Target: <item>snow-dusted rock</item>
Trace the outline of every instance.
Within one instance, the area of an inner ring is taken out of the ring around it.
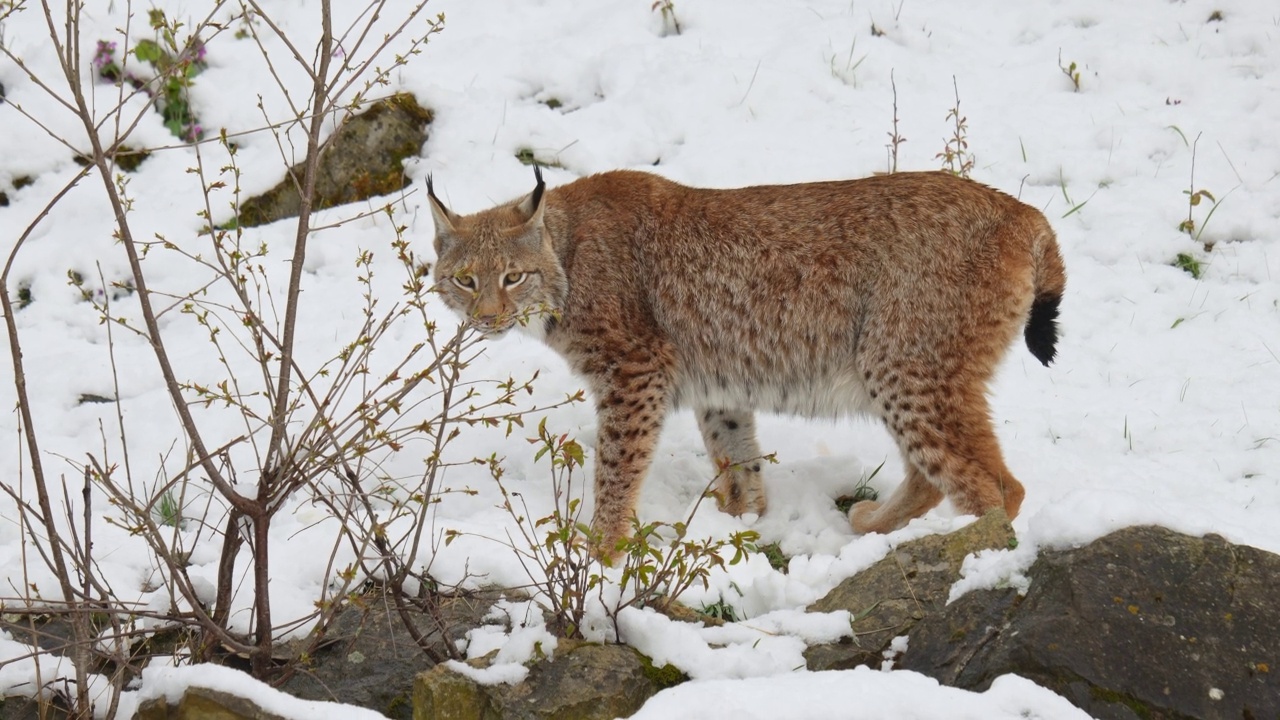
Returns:
[[[1280,556],[1245,545],[1234,545],[1217,536],[1193,537],[1149,525],[1121,530],[1077,549],[1042,553],[1027,573],[1031,586],[1023,599],[1012,588],[972,592],[916,626],[898,666],[932,676],[945,685],[981,691],[1005,673],[1016,673],[1056,692],[1097,718],[1165,717],[1172,718],[1272,718],[1280,715],[1280,616],[1275,609],[1275,598],[1280,597]]]

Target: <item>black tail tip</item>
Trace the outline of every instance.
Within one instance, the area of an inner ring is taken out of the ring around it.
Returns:
[[[1061,296],[1042,295],[1034,299],[1024,332],[1026,344],[1031,353],[1047,367],[1053,360],[1056,354],[1057,332],[1057,321]]]

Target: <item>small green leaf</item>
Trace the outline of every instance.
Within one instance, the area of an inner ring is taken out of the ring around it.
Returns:
[[[155,42],[151,40],[141,40],[135,47],[133,52],[137,59],[144,62],[155,63],[165,56],[165,54],[161,47]]]
[[[580,467],[584,465],[584,452],[582,447],[574,440],[567,440],[562,447],[562,452],[564,456]]]

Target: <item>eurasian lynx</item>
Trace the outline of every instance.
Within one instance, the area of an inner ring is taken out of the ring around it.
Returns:
[[[993,370],[1022,328],[1031,353],[1046,365],[1054,358],[1058,308],[1065,282],[1064,266],[1052,231],[1042,213],[996,190],[944,173],[901,173],[858,180],[720,190],[695,189],[642,172],[614,171],[587,177],[546,192],[540,171],[531,195],[470,216],[453,214],[427,186],[436,228],[436,281],[447,304],[488,335],[499,335],[519,323],[563,355],[588,382],[598,408],[594,527],[601,535],[600,555],[609,559],[628,527],[665,416],[673,408],[692,407],[711,458],[732,465],[715,486],[719,507],[735,515],[767,509],[754,422],[756,409],[822,419],[864,413],[883,420],[901,451],[907,477],[886,502],[858,502],[848,514],[857,532],[888,532],[921,515],[948,496],[961,512],[977,514],[1001,506],[1014,518],[1024,497],[1023,487],[1004,465],[984,396]]]

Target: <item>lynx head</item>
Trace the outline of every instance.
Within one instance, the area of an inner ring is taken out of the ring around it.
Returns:
[[[435,194],[430,176],[427,181],[428,195],[436,229],[435,246],[437,257],[434,273],[435,284],[448,306],[486,335],[499,336],[518,323],[539,337],[557,318],[567,292],[567,280],[562,266],[555,254],[551,235],[544,224],[544,183],[539,169],[535,167],[536,186],[532,193],[522,198],[472,215],[460,216],[447,209]]]

